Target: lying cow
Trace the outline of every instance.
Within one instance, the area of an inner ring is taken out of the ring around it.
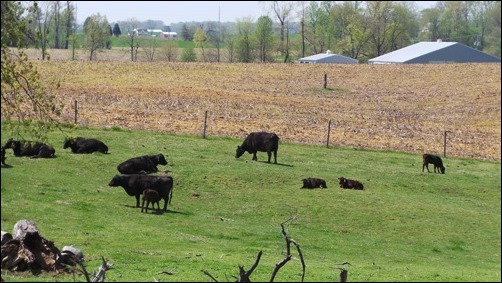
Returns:
[[[80,154],[84,154],[96,152],[100,152],[105,154],[108,153],[108,146],[101,141],[96,139],[90,138],[76,137],[78,138],[65,138],[63,149],[71,148],[72,153]]]
[[[338,178],[339,182],[341,188],[346,189],[364,190],[364,187],[362,183],[356,180],[347,179],[343,177],[339,177],[341,178]]]
[[[25,141],[13,140],[11,137],[4,146],[4,149],[11,148],[15,156],[19,157],[26,156],[33,158],[50,158],[55,156],[55,151],[54,147],[44,143],[40,142],[29,141]]]
[[[121,163],[116,167],[118,171],[123,174],[138,174],[143,173],[147,174],[157,172],[157,165],[161,164],[162,165],[167,165],[168,163],[163,154],[158,154],[156,155],[152,155],[148,156],[148,155],[137,157],[132,158],[125,161]]]
[[[306,188],[310,189],[319,188],[327,188],[327,186],[325,180],[317,178],[308,178],[301,180],[303,181],[303,185],[301,188],[301,189]]]
[[[430,174],[430,172],[428,166],[429,164],[433,164],[434,166],[434,173],[436,173],[436,169],[438,174],[439,172],[443,174],[445,173],[445,168],[441,159],[439,156],[430,154],[423,154],[423,163],[422,172],[424,172],[425,167]]]
[[[257,157],[256,155],[258,151],[267,152],[268,156],[268,164],[271,160],[271,154],[274,153],[274,163],[277,163],[277,153],[278,149],[279,137],[275,133],[259,132],[252,132],[246,137],[241,146],[237,146],[236,153],[235,157],[238,158],[243,155],[246,151],[251,154],[253,154],[252,160],[257,161]]]
[[[115,175],[109,183],[109,186],[115,187],[119,186],[123,187],[127,194],[131,196],[135,196],[136,200],[136,207],[140,208],[139,207],[140,198],[142,195],[144,190],[148,189],[152,189],[157,191],[160,197],[160,198],[164,199],[164,211],[167,211],[167,206],[171,201],[172,197],[173,179],[171,176],[164,175],[160,176],[156,176],[143,174],[133,174],[129,175]]]

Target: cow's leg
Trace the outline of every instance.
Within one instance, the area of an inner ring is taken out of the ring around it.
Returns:
[[[277,164],[277,150],[273,152],[274,154],[274,163]]]
[[[423,173],[424,171],[424,166],[426,168],[429,173],[430,173],[428,166],[428,163],[424,163],[423,166]]]
[[[136,206],[138,209],[139,205],[140,199],[140,194],[136,193],[135,198],[136,196]]]
[[[257,151],[253,152],[253,156],[252,160],[257,161],[257,152],[255,152]]]
[[[143,212],[144,208],[145,200],[143,199],[142,201],[141,212]]]
[[[268,162],[269,164],[271,160],[271,156],[273,154],[269,151],[267,152],[268,158]]]

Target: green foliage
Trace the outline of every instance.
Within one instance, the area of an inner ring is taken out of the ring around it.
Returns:
[[[1,3],[2,15],[1,77],[1,88],[2,92],[1,101],[1,105],[2,121],[14,121],[10,125],[10,135],[19,138],[32,139],[44,141],[48,132],[53,126],[57,126],[56,117],[60,115],[63,106],[61,102],[56,101],[46,88],[51,86],[46,86],[42,85],[39,74],[35,68],[29,61],[24,49],[25,23],[19,16],[23,11],[19,3],[10,1],[6,1]],[[17,48],[11,48],[7,45],[17,43]]]
[[[90,51],[89,61],[95,59],[96,51],[103,48],[107,48],[109,45],[109,41],[112,33],[111,28],[106,18],[106,16],[102,16],[98,13],[87,18],[84,24],[85,44],[86,48]]]
[[[210,280],[201,270],[206,270],[220,281],[238,275],[238,265],[250,268],[260,250],[264,252],[257,268],[251,276],[252,281],[269,281],[273,267],[285,258],[285,243],[279,223],[293,217],[285,226],[289,236],[300,245],[306,264],[306,281],[331,282],[338,280],[337,264],[348,261],[348,281],[426,281],[463,282],[500,280],[501,217],[501,163],[467,159],[445,158],[446,174],[422,173],[421,155],[296,144],[283,141],[279,145],[278,164],[266,164],[266,153],[258,152],[258,162],[252,161],[250,153],[235,159],[235,148],[242,140],[226,138],[177,135],[157,132],[83,128],[50,133],[49,141],[56,149],[56,159],[17,158],[7,151],[7,163],[13,167],[1,169],[1,229],[10,232],[14,224],[21,219],[34,220],[43,235],[58,247],[73,245],[83,251],[87,270],[96,271],[103,257],[115,267],[107,272],[106,280],[133,282],[155,280],[167,282],[199,282]],[[108,183],[116,173],[116,164],[134,156],[163,153],[169,161],[168,166],[159,166],[160,174],[167,170],[174,179],[173,199],[167,213],[157,212],[141,213],[133,197],[128,196],[122,188],[109,187]],[[77,155],[61,148],[66,135],[100,138],[110,147],[110,154]],[[21,274],[3,271],[2,278],[9,282],[44,281],[72,282],[86,281],[81,275],[61,274]],[[276,281],[300,281],[301,267],[298,254],[293,248],[292,258],[277,274]],[[360,180],[366,186],[364,191],[342,190],[336,182],[339,176]],[[317,177],[327,180],[328,189],[300,190],[302,178]],[[2,144],[9,137],[2,126]],[[172,275],[161,274],[171,270]]]
[[[184,62],[195,62],[197,59],[196,55],[193,48],[184,48],[181,57],[181,61]]]

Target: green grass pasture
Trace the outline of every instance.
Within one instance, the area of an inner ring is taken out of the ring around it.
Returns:
[[[158,132],[86,128],[67,129],[68,135],[98,138],[110,146],[109,154],[76,155],[62,148],[65,135],[61,132],[50,133],[49,141],[56,149],[56,159],[33,159],[13,156],[12,151],[7,150],[7,162],[11,167],[1,167],[1,229],[10,233],[17,220],[28,219],[35,221],[43,236],[60,248],[72,244],[83,251],[87,268],[91,271],[97,270],[103,256],[115,267],[107,272],[107,282],[130,281],[192,282],[211,281],[201,270],[206,270],[220,281],[234,281],[239,265],[250,268],[259,251],[263,251],[260,263],[250,278],[254,281],[268,281],[275,265],[284,259],[286,251],[280,223],[293,217],[285,226],[289,236],[299,243],[306,265],[305,281],[330,282],[339,280],[338,264],[345,262],[349,281],[447,281],[456,282],[484,281],[501,282],[501,162],[445,158],[446,174],[423,173],[421,155],[387,151],[376,151],[297,144],[282,140],[279,147],[278,164],[266,164],[266,153],[258,152],[258,163],[248,153],[236,160],[235,150],[242,140],[228,138],[179,135]],[[167,213],[158,212],[141,213],[135,202],[121,187],[109,187],[108,183],[118,172],[115,167],[121,162],[136,155],[165,154],[169,164],[158,168],[174,177],[173,199]],[[14,273],[2,270],[2,278],[8,282],[33,281],[84,282],[82,275]],[[301,281],[301,265],[297,251],[292,249],[292,258],[277,274],[275,282]],[[341,176],[362,181],[365,191],[344,190],[338,187],[337,180]],[[328,189],[301,189],[302,179],[307,177],[324,178]],[[1,144],[9,138],[7,130],[2,127]],[[170,270],[171,275],[157,273]]]

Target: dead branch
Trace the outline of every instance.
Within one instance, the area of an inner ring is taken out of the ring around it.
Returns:
[[[291,258],[291,243],[295,246],[298,252],[302,266],[302,281],[300,282],[304,282],[305,270],[306,267],[302,253],[299,245],[294,239],[290,238],[285,230],[284,224],[289,221],[293,219],[294,218],[289,218],[289,219],[281,223],[282,233],[285,238],[286,244],[286,252],[287,250],[286,256],[281,262],[277,263],[272,273],[271,277],[270,282],[274,282],[275,277],[277,273]]]

